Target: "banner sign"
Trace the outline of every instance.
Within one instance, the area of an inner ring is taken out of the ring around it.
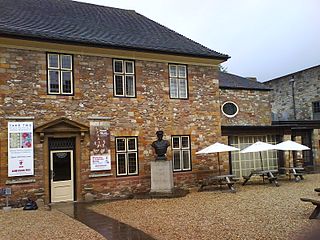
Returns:
[[[8,177],[34,175],[33,138],[33,122],[8,122]]]
[[[111,170],[111,161],[110,140],[110,133],[108,129],[109,124],[105,122],[91,122],[90,125],[90,161],[91,171]]]

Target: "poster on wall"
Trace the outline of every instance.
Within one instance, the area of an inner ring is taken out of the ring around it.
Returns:
[[[110,133],[108,128],[109,124],[105,122],[91,122],[90,125],[90,167],[91,171],[111,170],[111,161],[110,140]]]
[[[33,145],[33,122],[8,122],[8,175],[9,177],[34,175],[34,168]]]

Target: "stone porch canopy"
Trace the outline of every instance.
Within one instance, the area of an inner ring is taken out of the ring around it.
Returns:
[[[83,141],[85,134],[85,133],[89,131],[89,127],[85,125],[68,119],[64,117],[62,117],[49,122],[35,128],[34,131],[40,135],[40,142],[44,142],[44,136],[47,134],[58,133],[56,132],[63,133],[80,133],[81,141]]]

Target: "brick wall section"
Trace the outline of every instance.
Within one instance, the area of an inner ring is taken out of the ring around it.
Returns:
[[[274,119],[282,121],[289,120],[294,120],[293,106],[292,89],[292,83],[290,81],[294,75],[295,92],[294,90],[295,99],[296,115],[296,120],[312,120],[312,102],[316,101],[320,101],[320,66],[310,68],[287,76],[281,77],[271,81],[264,83],[269,87],[273,89],[271,93],[271,97],[272,111],[274,115]]]
[[[268,91],[249,90],[235,89],[220,89],[220,99],[221,105],[227,101],[231,101],[237,104],[239,108],[239,113],[234,117],[230,118],[226,117],[221,111],[222,124],[223,126],[244,125],[252,125],[256,126],[271,125],[271,117],[270,92]]]
[[[83,55],[74,55],[74,80],[75,92],[74,96],[47,96],[46,63],[46,52],[42,51],[16,49],[0,47],[0,109],[1,113],[0,124],[1,143],[0,187],[4,186],[7,179],[7,120],[4,116],[34,116],[34,126],[36,127],[60,117],[65,117],[69,119],[89,126],[88,116],[104,116],[111,117],[110,124],[112,155],[112,177],[89,178],[90,171],[89,160],[89,136],[87,135],[81,145],[81,199],[87,191],[93,192],[98,197],[121,194],[125,192],[146,191],[150,190],[150,162],[153,158],[153,152],[150,145],[156,138],[155,133],[159,128],[165,131],[165,139],[170,140],[170,135],[190,135],[192,151],[192,171],[185,173],[175,173],[175,185],[182,186],[196,184],[197,174],[214,166],[216,160],[203,156],[196,156],[195,152],[219,140],[221,134],[219,94],[216,68],[203,66],[188,65],[189,100],[174,100],[169,98],[168,63],[135,60],[137,98],[113,98],[113,81],[112,58]],[[139,150],[139,176],[125,177],[116,177],[114,142],[115,136],[138,136]],[[43,145],[39,140],[39,136],[35,136],[35,174],[34,178],[37,182],[30,184],[18,184],[13,186],[16,198],[36,193],[40,196],[45,189],[43,163],[49,159],[43,159]],[[172,157],[168,149],[168,159]]]

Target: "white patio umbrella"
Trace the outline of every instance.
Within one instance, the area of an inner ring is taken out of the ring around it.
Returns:
[[[310,150],[310,148],[306,146],[290,140],[289,140],[282,142],[275,145],[275,149],[280,150],[286,151],[287,149],[289,152],[289,168],[290,166],[290,151],[297,151]],[[292,167],[294,167],[293,161],[292,163]]]
[[[259,152],[260,156],[261,166],[261,170],[263,170],[263,164],[261,152],[263,151],[274,150],[275,148],[275,146],[274,145],[259,141],[255,143],[240,151],[240,153],[258,152]]]
[[[218,165],[219,175],[221,175],[220,165],[220,161],[219,154],[221,152],[226,152],[239,150],[241,150],[237,148],[217,142],[195,153],[198,154],[204,154],[217,153],[218,161]]]

